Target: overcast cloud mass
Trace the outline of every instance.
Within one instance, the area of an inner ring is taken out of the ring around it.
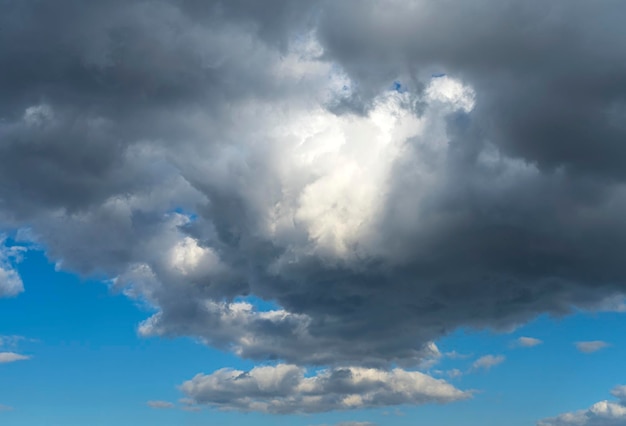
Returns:
[[[626,291],[626,144],[626,63],[623,1],[401,0],[289,1],[103,0],[95,3],[72,0],[0,0],[0,230],[15,231],[21,244],[38,244],[64,270],[110,279],[114,288],[153,306],[156,313],[138,327],[144,336],[194,336],[211,345],[254,360],[280,360],[290,364],[358,368],[415,367],[435,352],[430,342],[461,327],[508,330],[543,313],[565,315],[574,307],[597,310]],[[23,290],[11,250],[0,241],[0,296],[14,296]],[[212,376],[198,376],[182,387],[195,399],[214,404],[207,381],[219,379]],[[265,411],[308,411],[302,401],[284,400],[280,392],[276,405],[263,405]],[[272,303],[276,310],[257,310],[249,295]],[[225,402],[250,408],[256,397]]]

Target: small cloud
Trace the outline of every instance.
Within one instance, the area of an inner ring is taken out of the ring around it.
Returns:
[[[602,341],[598,340],[599,341],[584,341],[576,342],[575,345],[578,350],[583,353],[594,353],[611,345],[606,342]]]
[[[626,396],[626,386],[618,386],[610,392],[621,401],[617,402],[605,400],[595,403],[588,409],[569,412],[553,417],[544,419],[537,422],[537,426],[617,426],[626,425],[626,399],[623,398]]]
[[[170,409],[174,407],[174,404],[170,402],[166,401],[160,401],[156,400],[158,401],[148,401],[147,404],[149,407],[157,409]]]
[[[371,422],[364,422],[352,421],[349,421],[345,422],[341,422],[335,425],[338,426],[376,426],[376,424]]]
[[[519,337],[515,342],[514,346],[519,347],[532,347],[537,346],[543,343],[543,341],[539,339],[530,337],[526,337],[522,336],[524,337]]]
[[[472,365],[472,370],[488,370],[493,367],[500,364],[505,361],[505,356],[501,355],[485,355],[476,360]]]
[[[446,374],[449,378],[454,379],[459,377],[463,375],[463,373],[461,370],[457,369],[454,369],[447,371]]]
[[[17,353],[11,352],[0,352],[0,364],[16,362],[17,361],[27,360],[31,358],[30,356],[22,355]]]
[[[456,351],[452,351],[444,353],[444,355],[446,358],[455,359],[466,359],[472,357],[472,354],[466,354],[460,353]]]
[[[5,411],[12,411],[13,409],[13,407],[5,405],[0,404],[0,412]]]

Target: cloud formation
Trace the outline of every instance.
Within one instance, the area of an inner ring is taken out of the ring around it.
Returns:
[[[619,399],[619,402],[603,401],[597,403],[588,409],[564,414],[555,417],[542,420],[537,423],[537,426],[622,426],[626,424],[626,386],[617,386],[611,391],[612,395]]]
[[[584,353],[593,353],[608,347],[611,345],[607,342],[601,341],[581,341],[575,343],[577,350]]]
[[[500,364],[505,361],[506,357],[503,355],[486,355],[477,359],[472,365],[472,370],[488,370],[495,366]]]
[[[150,303],[158,312],[139,327],[143,335],[173,336],[190,335],[243,357],[322,365],[415,366],[431,354],[429,343],[459,327],[509,329],[544,313],[566,315],[574,306],[593,310],[625,292],[626,206],[625,145],[626,66],[614,49],[626,42],[621,19],[626,10],[624,2],[482,0],[433,2],[414,0],[304,1],[198,0],[103,0],[95,6],[82,2],[1,2],[0,79],[0,229],[17,230],[22,240],[36,241],[61,268],[85,275],[108,276],[117,290]],[[14,270],[0,257],[0,296],[15,294],[23,288]],[[255,297],[278,306],[270,312],[240,300]]]
[[[11,363],[19,361],[27,360],[31,358],[30,356],[20,354],[13,352],[0,352],[0,364]]]
[[[151,400],[146,403],[149,407],[157,409],[167,409],[174,408],[174,404],[170,402],[166,401],[155,400]]]
[[[15,263],[20,262],[23,248],[18,246],[6,246],[6,237],[0,234],[0,298],[15,296],[24,291],[23,283],[19,274],[15,267]]]
[[[523,337],[519,337],[516,341],[516,345],[520,347],[532,347],[537,346],[543,343],[543,341],[539,339],[530,337],[526,337],[522,336]]]
[[[257,367],[247,372],[229,369],[222,369],[208,375],[199,374],[179,387],[194,403],[226,410],[255,411],[278,414],[301,413],[315,413],[336,410],[349,410],[365,408],[408,404],[415,405],[430,403],[447,403],[470,398],[472,393],[459,390],[442,380],[437,380],[419,372],[396,369],[388,371],[355,367],[338,368],[318,371],[311,375],[306,375],[306,369],[293,365],[280,364],[276,366]]]

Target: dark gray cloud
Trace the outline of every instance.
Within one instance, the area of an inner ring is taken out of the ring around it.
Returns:
[[[624,129],[625,80],[623,2],[556,1],[552,2],[372,0],[354,2],[256,1],[102,1],[95,5],[69,0],[54,2],[4,0],[0,8],[0,228],[37,243],[64,269],[111,279],[113,287],[153,305],[159,312],[139,327],[144,335],[191,335],[250,359],[282,359],[295,364],[416,365],[434,354],[429,343],[461,326],[507,330],[542,313],[565,315],[574,307],[604,309],[625,293],[626,203]],[[279,306],[272,312],[262,312],[240,300],[254,296]],[[0,256],[0,272],[12,271]],[[8,292],[0,276],[0,295]]]
[[[417,405],[428,403],[446,403],[470,398],[472,393],[460,391],[442,380],[437,380],[418,372],[412,372],[396,369],[391,371],[357,368],[342,368],[322,371],[312,376],[305,376],[305,370],[297,366],[280,364],[275,367],[257,367],[248,372],[228,369],[219,370],[209,375],[200,374],[179,387],[194,403],[208,405],[225,410],[258,411],[278,414],[299,413],[313,413],[337,410],[348,410],[381,406],[388,406],[408,404]]]

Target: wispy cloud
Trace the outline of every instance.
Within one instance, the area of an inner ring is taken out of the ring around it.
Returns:
[[[146,403],[149,407],[157,409],[169,409],[174,408],[174,404],[170,402],[166,401],[155,400],[151,400]]]
[[[506,357],[503,355],[486,355],[477,359],[472,365],[472,370],[488,370],[495,366],[500,364],[505,361]]]
[[[577,350],[583,353],[593,353],[608,347],[611,345],[604,341],[598,340],[596,341],[580,341],[575,343]]]
[[[516,339],[516,340],[513,345],[513,346],[518,347],[534,347],[542,344],[544,342],[541,340],[536,338],[523,336]]]
[[[0,352],[0,364],[6,363],[10,363],[25,360],[27,360],[31,358],[30,356],[20,354],[13,352]]]

